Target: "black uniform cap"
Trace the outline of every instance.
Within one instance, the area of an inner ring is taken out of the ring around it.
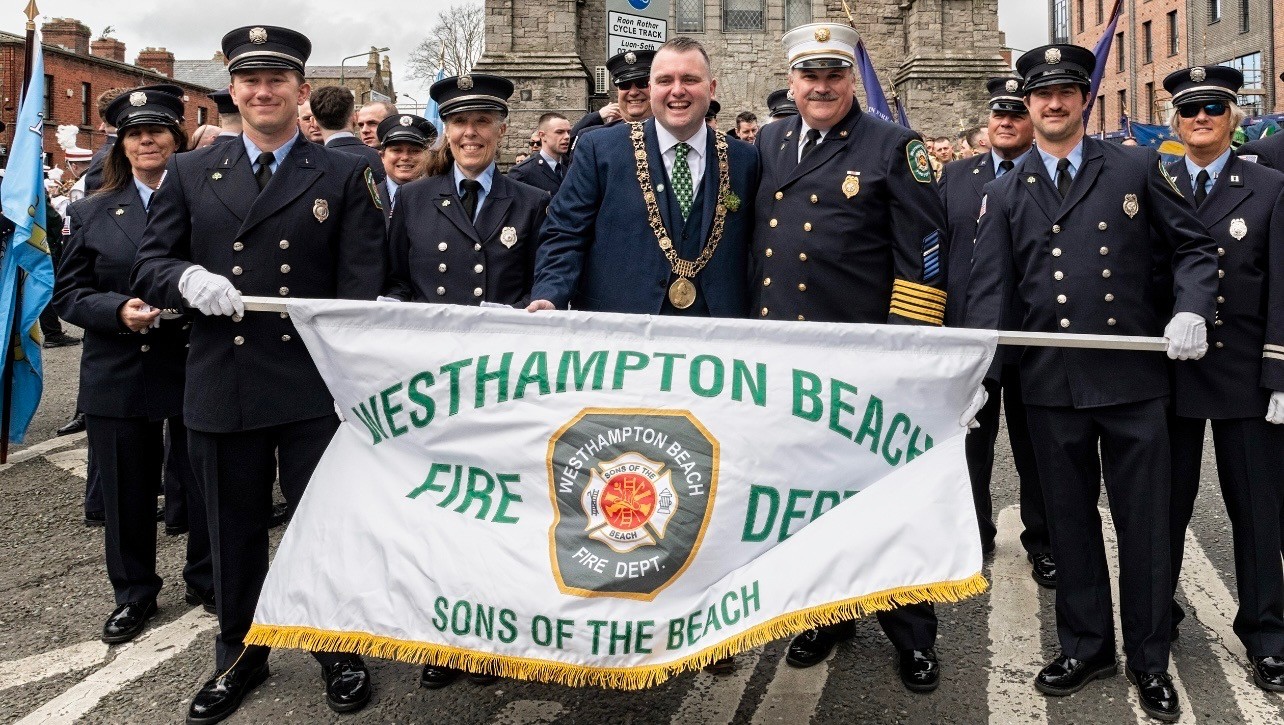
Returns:
[[[789,89],[780,89],[770,93],[767,98],[766,101],[771,117],[798,115],[798,110],[795,101],[789,97]]]
[[[1024,80],[1024,93],[1028,95],[1032,91],[1042,87],[1063,84],[1076,84],[1087,88],[1091,88],[1091,75],[1095,67],[1096,59],[1092,51],[1079,46],[1066,44],[1054,44],[1036,48],[1025,53],[1016,62],[1017,70]]]
[[[106,114],[107,122],[122,132],[132,126],[149,125],[159,125],[171,127],[180,127],[183,121],[184,104],[179,87],[168,84],[139,87],[118,96],[108,107]]]
[[[230,92],[225,88],[210,92],[209,97],[216,102],[218,111],[220,115],[239,114],[240,110],[233,102]]]
[[[307,37],[296,31],[276,26],[245,26],[229,32],[222,38],[222,51],[228,62],[228,71],[234,73],[239,70],[272,69],[286,69],[305,74],[305,65],[311,53],[311,42]]]
[[[705,117],[708,120],[714,119],[719,115],[721,107],[719,102],[711,98],[709,107]]]
[[[1171,94],[1173,106],[1195,103],[1224,102],[1236,102],[1244,80],[1243,74],[1239,70],[1225,66],[1196,66],[1171,73],[1163,81],[1164,88]]]
[[[617,85],[624,82],[649,78],[652,63],[656,50],[631,50],[614,56],[607,60],[607,69],[611,76],[612,83]]]
[[[514,85],[509,79],[494,75],[475,73],[444,78],[434,83],[430,88],[430,97],[438,103],[439,114],[443,117],[453,113],[475,110],[496,111],[507,116],[508,108],[507,102],[514,90]]]
[[[1015,113],[1029,113],[1024,101],[1023,84],[1022,79],[1013,77],[995,77],[987,80],[987,88],[990,95],[989,110]]]
[[[386,118],[377,126],[377,135],[381,148],[393,143],[409,143],[425,148],[438,136],[437,131],[433,123],[420,116],[408,114],[397,114]]]

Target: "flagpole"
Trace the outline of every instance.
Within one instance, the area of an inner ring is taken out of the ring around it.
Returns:
[[[6,342],[2,377],[3,401],[0,405],[0,464],[7,463],[11,424],[14,373],[17,351],[21,344],[20,331],[23,292],[25,272],[19,267],[16,271],[16,280],[13,313],[11,323],[11,332]],[[26,97],[32,76],[36,25],[34,21],[39,13],[35,0],[30,0],[24,11],[27,18],[23,82],[18,107]]]

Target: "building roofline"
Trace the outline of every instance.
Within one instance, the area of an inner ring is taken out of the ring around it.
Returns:
[[[116,61],[111,59],[93,55],[83,55],[67,49],[61,46],[47,43],[40,43],[45,51],[72,58],[100,64],[122,71],[155,79],[159,82],[169,83],[207,93],[215,89],[163,75],[155,71],[131,64]],[[0,30],[0,45],[18,45],[26,47],[26,38]]]

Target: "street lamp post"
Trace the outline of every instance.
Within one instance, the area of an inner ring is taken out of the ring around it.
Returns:
[[[370,50],[344,57],[341,61],[340,72],[340,85],[343,86],[345,82],[345,65],[347,60],[360,57],[367,56],[372,52],[379,53],[383,53],[388,51],[389,47],[383,47]]]

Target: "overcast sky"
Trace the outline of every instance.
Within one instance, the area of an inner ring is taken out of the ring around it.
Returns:
[[[89,26],[95,39],[109,25],[115,28],[113,36],[126,44],[127,61],[132,62],[143,47],[166,47],[180,59],[210,58],[219,47],[221,36],[241,19],[244,24],[258,23],[291,27],[307,34],[313,43],[312,62],[319,65],[338,65],[342,57],[368,50],[371,46],[390,47],[396,89],[426,102],[426,84],[406,79],[407,57],[424,36],[439,10],[460,0],[395,0],[383,3],[342,0],[133,0],[125,5],[98,0],[36,0],[46,14],[37,21],[42,23],[52,17],[74,17]],[[1047,42],[1047,3],[1042,0],[1000,0],[1000,28],[1006,32],[1008,45],[1023,51]],[[4,3],[6,16],[0,18],[0,29],[22,34],[25,18],[20,11],[24,2]],[[348,62],[357,65],[364,61],[359,58]]]

